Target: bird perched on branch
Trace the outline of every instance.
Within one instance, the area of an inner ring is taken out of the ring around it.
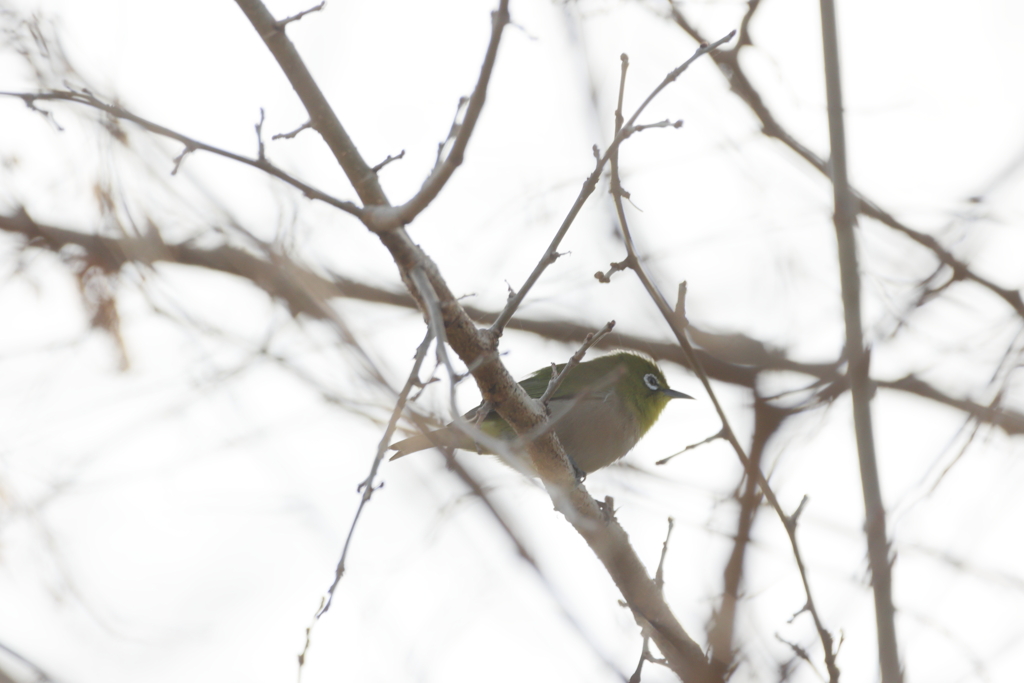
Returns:
[[[629,352],[618,352],[578,364],[570,369],[549,399],[550,415],[558,438],[577,469],[584,473],[590,473],[611,464],[628,453],[657,420],[671,398],[693,398],[669,388],[662,372],[652,360]],[[455,448],[493,454],[491,450],[460,431],[453,423],[444,428],[405,439],[391,445],[390,449],[397,451],[391,460],[435,446]],[[510,442],[516,438],[514,430],[492,409],[477,426],[486,434]],[[551,366],[535,372],[520,384],[532,398],[539,399],[544,395],[552,377]],[[463,416],[468,423],[476,423],[479,407]],[[563,372],[564,364],[555,367],[557,373]]]

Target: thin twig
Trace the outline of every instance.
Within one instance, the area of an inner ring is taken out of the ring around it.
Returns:
[[[612,156],[616,154],[619,146],[628,136],[622,125],[617,125],[615,136],[602,156],[595,146],[596,167],[585,181],[575,201],[546,250],[524,284],[509,301],[490,328],[490,333],[496,337],[500,336],[522,302],[540,276],[559,256],[557,249],[581,209],[596,187],[604,167]],[[713,43],[701,45],[694,54],[677,68],[672,70],[636,110],[625,124],[625,128],[631,127],[653,99],[695,61],[701,56],[716,49],[730,40],[736,32],[733,31]],[[621,119],[621,100],[616,114]]]
[[[279,30],[285,28],[289,23],[300,20],[304,16],[313,12],[317,12],[322,10],[326,4],[326,0],[324,0],[315,6],[299,12],[295,14],[277,22],[277,27]]]
[[[655,585],[660,592],[663,588],[664,584],[664,565],[667,553],[669,541],[674,527],[674,519],[669,516],[667,530],[654,580]],[[649,647],[649,643],[650,637],[645,634],[643,639],[642,650],[636,669],[629,679],[629,683],[640,683],[643,664],[647,661],[656,661],[651,654]]]
[[[442,164],[445,158],[445,150],[450,148],[454,143],[458,136],[462,128],[462,122],[466,108],[471,100],[467,97],[460,97],[457,103],[457,108],[452,120],[448,134],[444,140],[437,145],[437,150],[434,167],[431,172],[436,171]]]
[[[309,115],[310,124],[322,137],[351,183],[364,206],[377,205],[386,205],[388,201],[376,175],[362,157],[285,31],[279,27],[279,23],[269,11],[261,0],[235,0],[243,12],[278,63]]]
[[[430,328],[415,352],[414,363],[406,382],[401,391],[386,428],[378,444],[378,448],[367,478],[358,485],[357,489],[362,495],[344,544],[336,570],[335,578],[327,593],[327,602],[314,616],[318,619],[329,609],[337,586],[345,571],[345,562],[355,529],[363,509],[377,488],[374,483],[377,472],[391,442],[399,420],[404,410],[412,388],[420,385],[419,373],[427,351],[434,336],[434,331]]]
[[[258,123],[254,125],[258,144],[258,149],[257,160],[262,163],[266,163],[265,146],[262,137],[262,130],[265,119],[265,112],[263,107],[260,108],[260,117]]]
[[[806,649],[796,644],[783,639],[779,634],[775,634],[776,639],[790,647],[796,657],[804,661],[811,666],[811,668],[820,680],[824,681],[825,679],[815,666],[809,654]]]
[[[649,124],[638,124],[630,127],[624,130],[624,139],[629,137],[644,130],[656,128],[673,128],[677,129],[681,128],[684,124],[683,120],[671,121],[667,119],[660,122]]]
[[[718,432],[698,442],[688,445],[683,449],[661,459],[655,462],[656,465],[663,465],[678,456],[689,451],[717,440],[726,438],[725,430],[721,428]]]
[[[723,588],[721,602],[712,615],[708,636],[712,666],[716,680],[728,680],[730,671],[736,666],[734,639],[737,611],[743,579],[746,553],[751,540],[751,534],[755,518],[761,508],[762,494],[755,479],[744,471],[736,488],[739,510],[732,552],[723,569]],[[755,393],[754,408],[754,430],[751,442],[750,457],[752,466],[760,469],[766,445],[792,411],[775,407]]]
[[[597,271],[594,275],[595,279],[604,284],[607,284],[611,282],[611,276],[615,273],[624,270],[628,267],[628,263],[625,261],[620,262],[615,262],[611,264],[609,270],[606,272]]]
[[[201,142],[134,114],[117,105],[107,104],[89,93],[72,91],[54,91],[43,93],[0,92],[0,96],[18,97],[26,101],[67,101],[92,107],[103,111],[116,118],[130,121],[151,132],[180,142],[185,145],[185,149],[175,160],[174,172],[177,171],[184,156],[194,151],[201,150],[257,168],[299,189],[306,197],[327,203],[360,218],[365,210],[350,202],[338,199],[299,180],[275,166],[264,158],[250,158]]]
[[[436,166],[415,195],[402,205],[395,207],[374,207],[364,222],[370,229],[379,232],[408,224],[431,203],[463,161],[465,151],[482,111],[496,58],[503,30],[510,20],[507,0],[500,0],[498,8],[492,14],[492,27],[491,36],[476,85],[470,97],[459,129],[443,162]]]
[[[304,130],[311,128],[311,122],[307,121],[297,128],[287,133],[279,133],[272,136],[271,140],[287,139],[291,139],[295,137]]]
[[[739,57],[742,46],[751,44],[747,33],[747,42],[739,42],[737,49],[713,53],[712,58],[728,81],[733,92],[744,101],[761,122],[763,134],[778,139],[824,175],[829,177],[829,164],[803,144],[782,125],[767,106],[746,74]],[[956,280],[968,280],[977,283],[1005,301],[1019,316],[1024,317],[1024,302],[1019,291],[1007,289],[976,273],[944,247],[932,236],[913,229],[897,219],[859,191],[851,187],[851,191],[857,203],[857,211],[901,233],[932,252],[940,262],[950,268]],[[669,0],[672,18],[686,33],[699,42],[705,40],[694,25],[687,20],[673,0]],[[758,2],[750,2],[743,26],[758,6]]]
[[[589,333],[580,347],[564,366],[561,372],[555,372],[554,365],[552,367],[552,376],[544,393],[539,400],[542,404],[546,405],[570,372],[578,365],[588,350],[605,336],[611,332],[615,325],[615,321],[611,320],[603,328],[595,333]]]
[[[433,337],[433,331],[429,328],[423,340],[417,349],[413,366],[405,384],[398,397],[396,404],[380,442],[368,476],[357,488],[362,495],[348,532],[336,569],[335,578],[315,613],[312,622],[306,627],[304,648],[298,657],[300,681],[302,671],[311,641],[311,634],[313,627],[330,608],[337,587],[345,572],[345,562],[358,521],[365,506],[369,501],[373,493],[379,488],[374,485],[374,479],[393,436],[399,419],[404,411],[411,389],[420,384],[419,372]]]
[[[386,159],[376,165],[372,167],[372,171],[376,173],[392,162],[404,158],[406,151],[403,149],[398,155],[394,156],[389,154]]]

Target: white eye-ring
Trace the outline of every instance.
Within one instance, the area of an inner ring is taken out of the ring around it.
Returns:
[[[657,391],[661,388],[657,377],[653,373],[649,373],[643,376],[644,382],[648,388],[652,391]]]

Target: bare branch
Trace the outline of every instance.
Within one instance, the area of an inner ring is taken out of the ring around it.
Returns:
[[[780,635],[775,634],[776,639],[790,647],[794,654],[797,658],[804,661],[811,666],[812,670],[817,674],[820,679],[825,680],[818,671],[813,662],[808,652],[802,647],[796,644],[783,639]]]
[[[374,207],[365,223],[373,231],[383,231],[408,224],[430,204],[464,160],[464,153],[484,105],[487,89],[496,59],[499,45],[504,27],[509,24],[508,0],[500,0],[498,8],[492,14],[492,26],[491,37],[475,88],[466,107],[465,115],[446,157],[431,173],[419,191],[403,205],[396,207]]]
[[[821,0],[821,13],[831,156],[831,177],[834,190],[834,220],[837,237],[839,265],[846,334],[846,350],[853,408],[853,415],[866,517],[865,527],[874,596],[880,665],[883,683],[900,683],[902,679],[898,653],[891,588],[891,559],[874,442],[873,426],[870,405],[874,389],[869,374],[869,353],[864,347],[857,248],[854,232],[856,212],[847,177],[846,145],[835,8],[832,0]],[[830,680],[835,681],[839,675],[833,660],[826,657]]]
[[[604,167],[612,156],[616,154],[619,146],[628,136],[620,124],[622,103],[620,89],[620,95],[615,136],[603,156],[595,145],[596,167],[586,180],[573,205],[563,221],[548,247],[520,290],[511,298],[490,329],[491,335],[500,336],[504,328],[541,275],[558,257],[557,248],[585,203],[596,187]],[[632,127],[636,120],[649,104],[665,87],[676,79],[695,60],[730,40],[735,34],[734,30],[726,36],[711,44],[704,44],[688,59],[676,69],[672,70],[636,110],[625,125],[626,128]],[[623,53],[623,75],[628,64],[628,57]],[[601,274],[596,274],[599,280]]]
[[[262,129],[265,119],[265,111],[261,106],[260,111],[260,118],[257,124],[255,124],[255,129],[258,145],[258,153],[257,158],[259,162],[266,162],[265,147],[262,137]]]
[[[609,284],[611,281],[611,276],[615,273],[624,270],[629,267],[628,261],[624,261],[612,263],[608,271],[604,272],[599,271],[594,274],[595,279],[604,284]]]
[[[611,332],[615,324],[614,320],[608,322],[603,328],[596,333],[588,333],[582,344],[565,365],[562,371],[556,373],[552,364],[552,376],[544,393],[539,399],[540,403],[546,405],[570,371],[578,365],[588,350],[601,339]]]
[[[281,133],[273,135],[271,139],[273,140],[284,139],[290,139],[295,137],[304,130],[311,128],[311,122],[307,121],[297,128],[287,133]]]
[[[624,129],[624,139],[644,130],[656,128],[673,128],[677,129],[681,128],[684,124],[683,120],[671,121],[667,119],[656,123],[648,124],[638,124]]]
[[[610,188],[627,253],[625,261],[637,276],[672,330],[691,367],[700,379],[718,414],[726,440],[730,443],[749,476],[754,479],[786,528],[792,549],[801,577],[807,599],[808,610],[812,615],[824,648],[826,661],[832,675],[830,683],[837,683],[839,671],[834,662],[835,658],[831,634],[825,629],[815,608],[811,591],[791,519],[785,512],[760,469],[754,466],[739,442],[704,370],[697,359],[686,333],[686,326],[651,280],[638,259],[622,201],[624,195],[619,178],[618,148],[610,152],[610,165],[611,175]],[[619,99],[621,103],[625,84],[625,76],[629,60],[623,55]],[[620,132],[621,113],[616,114],[616,138]]]
[[[775,117],[751,82],[742,66],[739,56],[744,43],[740,42],[736,50],[713,52],[712,58],[729,83],[732,91],[744,101],[761,122],[763,134],[781,141],[825,176],[830,176],[828,163],[796,139]],[[1007,289],[976,273],[944,247],[932,236],[913,229],[897,219],[863,194],[851,186],[851,191],[859,212],[903,234],[932,252],[940,262],[951,269],[956,280],[972,281],[987,289],[1005,301],[1019,316],[1024,317],[1024,302],[1019,291]],[[686,19],[673,0],[669,0],[671,15],[676,24],[696,41],[705,41],[698,30]],[[748,16],[757,8],[757,2],[750,2]]]
[[[345,571],[345,562],[355,529],[363,509],[376,489],[374,482],[377,472],[391,442],[399,419],[404,411],[410,393],[413,388],[420,385],[419,374],[428,349],[434,337],[433,329],[429,329],[415,353],[413,366],[404,386],[399,394],[390,418],[380,441],[367,478],[357,486],[357,492],[363,493],[345,541],[336,570],[335,578],[327,592],[326,601],[314,617],[318,619],[330,608],[335,591]]]
[[[388,155],[385,160],[376,165],[372,167],[372,171],[376,173],[392,162],[404,158],[405,154],[405,150],[403,150],[396,156]]]
[[[289,23],[300,20],[304,16],[313,12],[317,12],[322,10],[326,4],[326,0],[322,0],[318,5],[299,12],[295,14],[277,22],[277,27],[279,30],[285,28]]]
[[[726,438],[725,430],[721,428],[718,432],[698,442],[688,445],[685,448],[655,462],[656,465],[663,465],[678,456],[684,453],[717,440]]]
[[[310,125],[322,136],[351,183],[364,206],[387,204],[387,200],[375,174],[361,156],[290,40],[261,0],[235,0],[279,64],[310,116]]]
[[[357,487],[357,491],[362,493],[360,500],[342,550],[336,569],[335,578],[315,613],[312,622],[306,629],[304,647],[298,658],[300,677],[311,642],[311,635],[313,627],[331,606],[336,588],[344,574],[346,557],[358,522],[364,507],[369,501],[372,495],[379,487],[374,487],[374,479],[393,436],[399,418],[404,410],[412,387],[420,385],[419,372],[433,336],[433,331],[428,329],[426,336],[417,349],[413,367],[393,409],[390,420],[378,445],[377,451],[367,478]]]
[[[326,300],[344,297],[416,310],[417,302],[411,295],[371,286],[336,275],[326,279],[280,253],[274,254],[272,263],[228,244],[204,249],[189,242],[168,244],[161,241],[157,232],[148,237],[105,237],[37,223],[22,211],[10,216],[0,214],[0,230],[23,235],[31,246],[56,252],[69,243],[81,248],[108,272],[114,272],[127,263],[150,265],[159,262],[177,263],[219,271],[245,278],[271,296],[280,299],[294,315],[304,314],[321,320],[329,314]],[[711,334],[689,324],[685,329],[702,348],[693,349],[696,358],[711,379],[753,389],[759,373],[783,371],[798,373],[814,378],[820,395],[806,406],[833,399],[849,386],[839,369],[841,363],[806,363],[790,360],[784,353],[768,348],[759,341],[739,335]],[[1024,434],[1024,415],[1004,406],[978,403],[964,398],[954,398],[912,374],[897,380],[873,380],[878,388],[910,394],[957,409],[978,422],[998,427],[1010,435]],[[636,350],[690,368],[690,361],[679,345],[613,331],[608,337],[594,342],[594,348]],[[507,327],[562,342],[581,343],[593,329],[580,323],[515,317]],[[463,307],[472,319],[487,324],[496,320],[499,314],[470,306]]]
[[[664,565],[667,553],[669,540],[671,536],[674,526],[674,519],[669,516],[667,530],[654,580],[655,584],[659,591],[663,590],[664,582]],[[649,636],[645,635],[642,644],[642,651],[636,669],[629,679],[629,683],[640,683],[643,664],[647,661],[657,662],[652,655],[649,648]],[[613,504],[610,497],[606,499],[606,507],[611,508]]]
[[[151,132],[180,142],[185,145],[185,149],[175,160],[174,172],[176,173],[184,157],[189,153],[199,150],[218,155],[261,170],[299,189],[305,196],[331,205],[355,216],[362,217],[364,209],[352,203],[338,199],[297,179],[275,166],[264,158],[253,159],[199,141],[136,115],[117,105],[113,105],[103,102],[88,92],[64,91],[54,91],[43,93],[30,93],[0,92],[0,96],[18,97],[24,100],[57,101],[67,101],[96,108],[116,118],[130,121]]]
[[[755,478],[744,472],[737,488],[737,495],[740,506],[732,551],[723,571],[723,588],[721,602],[713,614],[708,634],[711,657],[711,664],[717,679],[727,680],[729,672],[737,665],[735,656],[734,639],[736,616],[744,574],[746,551],[750,544],[753,525],[764,497]],[[754,410],[754,430],[750,450],[751,465],[760,469],[767,444],[792,412],[774,407],[755,393]]]
[[[181,164],[186,156],[197,149],[193,146],[187,144],[180,154],[173,159],[174,166],[171,172],[171,176],[177,175]]]

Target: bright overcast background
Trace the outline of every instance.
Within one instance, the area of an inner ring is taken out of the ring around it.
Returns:
[[[308,627],[330,582],[386,421],[425,329],[419,312],[337,297],[330,303],[351,335],[290,311],[243,278],[185,265],[128,266],[101,286],[114,288],[120,338],[91,324],[68,253],[35,248],[19,236],[0,234],[0,668],[20,682],[295,681]],[[360,519],[332,608],[313,627],[302,681],[616,681],[634,671],[643,637],[603,568],[538,486],[490,458],[461,454],[539,561],[541,579],[437,453],[427,452],[382,466],[382,482]],[[761,124],[705,55],[659,96],[640,122],[683,119],[684,127],[646,129],[622,145],[621,164],[632,229],[649,270],[674,304],[678,282],[688,281],[687,315],[701,331],[743,334],[804,363],[835,363],[844,340],[830,183],[788,147],[761,134]],[[1024,287],[1024,4],[1017,1],[839,0],[838,13],[851,180],[864,195],[1007,291]],[[669,16],[669,2],[514,0],[483,113],[462,165],[434,203],[407,228],[465,303],[496,312],[531,271],[594,165],[592,148],[610,141],[622,52],[630,56],[624,108],[629,112],[698,46]],[[928,398],[880,388],[873,403],[882,488],[889,516],[898,642],[907,682],[1016,681],[1024,665],[1024,456],[1021,438]],[[385,248],[357,220],[249,167],[196,151],[171,175],[182,146],[123,122],[128,147],[103,132],[96,112],[74,104],[36,103],[51,119],[5,96],[0,99],[0,212],[71,230],[116,236],[156,226],[166,243],[239,246],[256,255],[269,243],[313,271],[396,291],[405,289]],[[340,198],[356,195],[315,131],[276,141],[308,118],[271,55],[235,3],[228,0],[4,1],[0,91],[39,89],[18,48],[35,45],[23,20],[35,16],[78,71],[67,83],[202,142],[255,157],[261,107],[267,154],[280,168]],[[405,152],[379,174],[393,203],[418,190],[480,70],[496,0],[330,0],[286,29],[368,164]],[[715,434],[721,425],[698,379],[682,366],[662,363],[670,384],[698,399],[674,403],[625,462],[586,479],[592,496],[613,496],[619,519],[653,574],[671,516],[675,525],[665,562],[665,598],[687,632],[704,647],[736,528],[739,461],[720,439],[656,467],[655,461]],[[933,253],[875,220],[860,219],[865,328],[875,379],[920,378],[948,396],[1021,412],[1022,316],[988,288],[959,281],[921,302],[921,284],[940,266]],[[877,681],[876,635],[850,399],[848,392],[788,420],[766,449],[764,467],[785,509],[804,504],[798,534],[822,622],[842,642],[837,660],[844,681]],[[735,639],[739,681],[815,681],[825,673],[820,640],[803,608],[805,597],[782,523],[762,505],[748,553]],[[564,320],[669,343],[672,334],[632,273],[600,285],[592,275],[625,255],[604,181],[581,214],[519,315],[535,320]],[[752,21],[742,66],[779,122],[815,154],[829,156],[818,2],[763,0]],[[577,346],[509,330],[500,346],[515,377],[568,357]],[[739,27],[747,2],[702,0],[676,6],[712,41]],[[752,392],[722,382],[714,384],[742,444],[750,445]],[[760,375],[758,392],[791,406],[814,390],[805,375],[777,372]],[[440,371],[416,404],[448,420],[447,377]],[[480,400],[471,379],[457,387],[460,411]],[[267,0],[279,19],[310,5]],[[671,671],[647,664],[644,681],[675,681]],[[806,649],[811,663],[801,662],[788,642]]]

